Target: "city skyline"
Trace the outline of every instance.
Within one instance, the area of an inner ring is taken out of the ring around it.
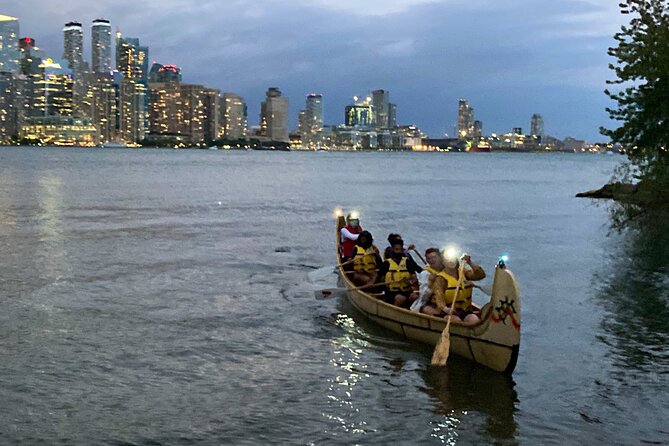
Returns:
[[[351,2],[338,3],[336,7],[324,1],[313,7],[298,2],[280,7],[272,2],[239,2],[234,13],[225,13],[230,6],[205,1],[178,15],[178,22],[170,22],[168,15],[158,13],[175,5],[171,2],[146,2],[136,11],[122,2],[102,2],[93,6],[75,1],[64,8],[36,7],[39,2],[29,0],[2,11],[21,19],[21,37],[33,37],[48,54],[58,55],[62,48],[61,24],[76,20],[88,28],[94,19],[105,17],[125,35],[136,36],[151,49],[150,62],[173,63],[183,68],[184,80],[238,93],[249,104],[248,116],[258,116],[267,86],[278,86],[289,101],[289,129],[295,129],[303,98],[310,92],[319,92],[325,99],[324,122],[340,124],[342,108],[351,103],[352,95],[383,88],[393,92],[393,102],[399,105],[397,122],[416,124],[429,135],[452,134],[457,122],[457,99],[468,98],[488,133],[509,131],[516,126],[529,130],[531,114],[540,113],[545,119],[547,133],[558,137],[573,136],[593,141],[605,139],[598,134],[598,126],[611,124],[604,109],[611,104],[602,92],[609,77],[607,49],[621,21],[616,6],[603,1],[568,2],[559,6],[546,3],[542,20],[530,20],[538,13],[538,3],[520,2],[513,6],[491,6],[477,1],[462,12],[462,2],[368,2],[357,10]],[[281,33],[263,27],[273,12],[286,20]],[[523,21],[522,36],[515,32],[502,40],[490,34],[509,30],[517,20]],[[365,23],[353,39],[344,39],[348,28]],[[83,55],[90,61],[90,34],[86,32]],[[398,30],[378,35],[373,32],[386,27]],[[462,22],[471,26],[466,33],[459,29]],[[551,22],[561,23],[562,30],[556,32]],[[420,26],[407,27],[406,23],[415,23],[420,18]],[[209,16],[220,17],[215,25]]]

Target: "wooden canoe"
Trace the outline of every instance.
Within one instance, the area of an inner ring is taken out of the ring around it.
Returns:
[[[511,271],[507,269],[504,263],[500,262],[495,268],[491,299],[482,308],[481,321],[472,325],[452,321],[450,327],[450,344],[451,352],[497,371],[511,374],[515,368],[519,352],[521,315],[520,298],[516,281]],[[337,252],[339,260],[339,268],[340,282],[348,289],[346,294],[352,305],[372,321],[394,332],[420,342],[432,345],[436,345],[446,324],[446,319],[415,312],[392,305],[362,291],[353,289],[355,285],[349,280],[343,270],[339,253],[340,229],[345,226],[345,218],[340,216],[337,220]]]

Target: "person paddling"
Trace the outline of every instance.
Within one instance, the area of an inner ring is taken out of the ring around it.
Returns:
[[[430,273],[429,286],[433,292],[430,302],[421,308],[421,312],[436,316],[449,315],[450,307],[455,296],[458,282],[458,272],[459,264],[457,259],[445,259],[437,248],[428,248],[425,253],[426,260],[429,265],[427,269]],[[462,321],[472,323],[477,322],[481,319],[477,315],[471,299],[473,286],[465,281],[464,287],[458,292],[452,317],[454,321]],[[466,266],[464,270],[465,279],[469,281],[480,280],[486,277],[485,271],[479,265],[472,261],[470,255],[464,255],[461,261],[465,262]]]
[[[422,268],[416,264],[412,258],[406,254],[404,247],[404,243],[400,236],[395,237],[388,237],[391,244],[391,251],[387,252],[387,256],[385,261],[379,272],[379,277],[385,278],[386,290],[384,300],[388,303],[407,308],[415,301],[418,296],[418,292],[413,290],[417,282],[416,274],[422,272]]]

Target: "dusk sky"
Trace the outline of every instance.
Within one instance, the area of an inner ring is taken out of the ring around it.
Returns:
[[[85,31],[85,58],[90,61],[90,24],[95,18],[106,18],[127,37],[138,37],[149,49],[151,61],[181,66],[184,82],[201,84],[242,95],[249,105],[249,125],[257,125],[260,104],[268,87],[277,86],[290,101],[290,128],[295,128],[298,110],[304,107],[304,96],[310,92],[323,93],[325,124],[342,124],[345,107],[354,95],[363,96],[373,89],[389,89],[391,102],[396,103],[399,124],[416,124],[433,138],[452,133],[456,122],[458,98],[468,99],[475,110],[475,118],[482,121],[485,134],[508,131],[517,126],[528,132],[531,114],[543,114],[546,133],[562,138],[570,136],[591,141],[604,140],[597,128],[610,125],[604,108],[613,104],[603,93],[606,79],[612,78],[607,50],[624,20],[614,0],[367,0],[261,0],[201,1],[173,0],[69,0],[65,3],[43,0],[0,0],[0,13],[19,17],[21,36],[36,38],[38,46],[57,59],[62,56],[62,28],[66,21],[81,21]]]

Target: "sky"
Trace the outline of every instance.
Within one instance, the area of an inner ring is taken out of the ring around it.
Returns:
[[[19,17],[21,36],[35,38],[39,47],[55,58],[61,58],[63,49],[62,27],[68,21],[80,21],[84,26],[85,58],[90,61],[90,25],[95,18],[106,18],[127,37],[139,37],[141,44],[149,46],[150,61],[176,64],[182,68],[183,82],[200,84],[241,95],[248,104],[250,126],[258,123],[260,106],[268,87],[278,87],[289,100],[291,129],[296,126],[298,111],[304,107],[307,93],[322,93],[325,124],[343,124],[345,106],[353,102],[353,96],[364,96],[376,88],[390,91],[390,101],[397,104],[398,124],[415,124],[433,138],[454,133],[458,99],[466,98],[474,109],[475,119],[482,121],[485,134],[507,132],[517,126],[528,132],[532,113],[542,114],[546,133],[561,138],[569,136],[592,142],[606,140],[599,133],[599,126],[613,126],[604,108],[614,105],[604,94],[605,81],[612,78],[607,50],[624,21],[614,0],[229,0],[69,0],[65,2],[46,0],[0,0],[0,13]]]

